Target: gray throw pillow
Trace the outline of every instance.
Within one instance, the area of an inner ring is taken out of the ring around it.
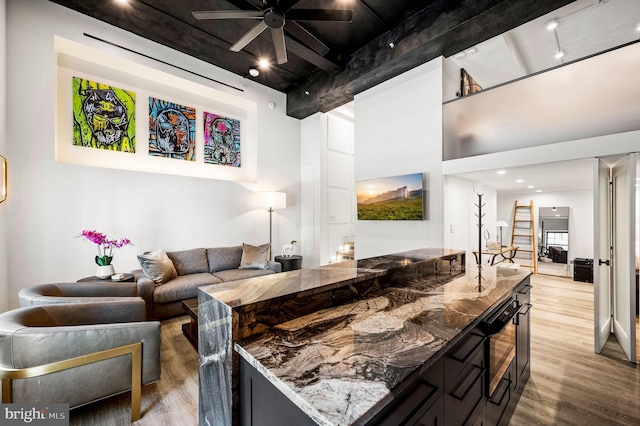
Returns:
[[[254,246],[243,243],[242,247],[243,251],[239,269],[267,269],[270,258],[270,244],[266,244],[258,246]]]
[[[154,251],[145,253],[137,256],[142,269],[145,275],[159,285],[177,277],[177,272],[172,262],[162,248]]]

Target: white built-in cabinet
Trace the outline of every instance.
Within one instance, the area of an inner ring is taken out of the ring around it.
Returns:
[[[304,259],[303,266],[310,267],[325,265],[335,260],[336,253],[342,250],[343,243],[353,241],[355,214],[354,150],[354,128],[352,120],[338,115],[319,113],[301,121],[301,180],[302,184],[301,205],[301,242],[300,249]]]

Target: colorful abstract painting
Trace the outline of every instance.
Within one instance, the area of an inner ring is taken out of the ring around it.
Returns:
[[[73,145],[124,152],[135,153],[135,108],[136,100],[135,93],[107,85],[76,77],[72,77],[73,125]]]
[[[185,106],[151,97],[149,99],[149,155],[191,161],[195,161],[196,157],[195,130],[195,108]]]
[[[204,112],[204,163],[230,166],[235,167],[241,167],[240,123],[239,120],[221,116],[213,113]]]

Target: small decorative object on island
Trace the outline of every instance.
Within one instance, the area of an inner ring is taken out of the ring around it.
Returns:
[[[293,254],[294,247],[297,242],[296,240],[292,240],[291,243],[287,244],[282,244],[282,257],[291,257]]]
[[[97,254],[95,257],[95,261],[98,266],[96,274],[97,278],[105,279],[110,277],[115,274],[114,266],[110,264],[113,258],[113,248],[120,248],[126,245],[133,245],[131,241],[127,238],[123,238],[114,240],[110,240],[103,234],[93,230],[83,230],[81,235],[77,236],[90,241],[97,245]]]

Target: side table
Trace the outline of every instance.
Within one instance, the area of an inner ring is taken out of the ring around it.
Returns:
[[[87,277],[77,280],[77,282],[134,282],[134,275],[129,273],[125,273],[123,278],[119,280],[114,280],[110,278],[103,279],[99,278],[96,276]]]
[[[274,260],[282,265],[282,272],[290,271],[294,270],[298,270],[302,268],[302,263],[303,257],[298,255],[293,255],[289,257],[275,256]]]

